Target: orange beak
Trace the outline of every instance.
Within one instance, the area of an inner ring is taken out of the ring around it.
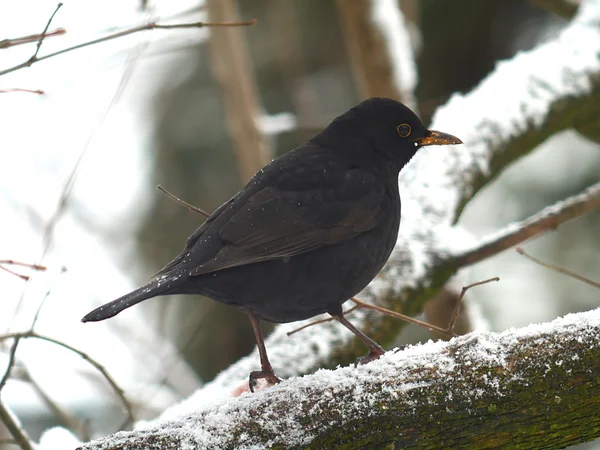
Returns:
[[[460,139],[452,135],[437,131],[432,130],[428,130],[426,136],[424,137],[413,139],[417,143],[419,147],[423,146],[436,145],[454,145],[463,143]]]

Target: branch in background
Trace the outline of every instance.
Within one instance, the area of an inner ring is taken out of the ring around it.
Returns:
[[[59,340],[46,336],[42,335],[30,330],[31,331],[8,333],[0,336],[0,342],[9,339],[13,339],[18,340],[26,338],[32,338],[52,343],[64,348],[78,355],[98,370],[107,381],[123,403],[126,409],[130,423],[135,422],[133,411],[130,403],[127,399],[123,391],[110,374],[101,364],[84,352],[79,350],[74,347]]]
[[[566,275],[573,278],[583,282],[587,284],[596,288],[600,289],[600,283],[594,281],[588,278],[582,276],[568,269],[555,265],[544,262],[526,253],[524,249],[518,248],[515,250],[520,254],[526,257],[532,261],[542,266]]]
[[[89,41],[64,49],[39,57],[35,54],[32,58],[22,63],[4,70],[0,70],[0,76],[28,67],[38,62],[79,49],[116,39],[135,33],[149,30],[160,29],[166,30],[171,29],[192,28],[215,27],[233,27],[254,25],[256,22],[254,19],[249,21],[229,22],[205,22],[185,23],[168,25],[158,24],[155,22],[151,22],[125,30],[105,36],[101,38]]]
[[[404,26],[400,10],[394,0],[356,0],[352,1],[338,0],[337,5],[341,20],[343,34],[348,50],[360,96],[363,99],[374,97],[388,97],[397,99],[414,108],[416,104],[411,94],[417,79],[408,32]],[[398,42],[397,36],[402,34],[404,42],[402,46]],[[398,53],[402,53],[402,57],[398,58]]]
[[[6,89],[0,89],[0,93],[12,93],[16,92],[29,93],[40,95],[45,95],[45,92],[41,90],[33,90],[21,88],[10,88]]]
[[[4,403],[0,397],[0,420],[6,427],[13,437],[19,447],[23,450],[36,450],[32,442],[29,438],[26,432],[17,421]]]
[[[260,169],[272,159],[274,153],[268,140],[260,130],[258,122],[263,109],[259,98],[257,84],[246,43],[241,30],[232,28],[216,33],[211,33],[209,40],[210,55],[211,61],[209,65],[214,78],[220,87],[228,126],[234,149],[240,178],[244,184]],[[239,14],[234,0],[207,0],[208,17],[213,21],[219,21],[232,18],[236,21]]]
[[[246,395],[233,399],[227,396],[194,407],[194,411],[182,418],[144,427],[141,431],[125,432],[84,445],[85,450],[192,448],[551,448],[561,448],[600,437],[600,380],[597,375],[600,371],[600,313],[591,312],[570,315],[550,323],[499,333],[484,332],[455,338],[448,342],[436,342],[388,352],[378,360],[365,365],[318,371],[312,375],[284,381],[277,386],[253,395]]]
[[[474,264],[486,259],[542,233],[556,229],[560,225],[567,221],[583,215],[600,207],[600,182],[591,186],[581,193],[545,208],[540,212],[523,221],[511,224],[491,237],[486,238],[475,248],[458,255],[451,259],[452,264],[459,268]]]
[[[530,0],[533,4],[539,7],[555,14],[567,20],[572,19],[575,15],[577,11],[580,4],[580,0]]]
[[[24,36],[17,38],[0,40],[0,49],[4,49],[20,45],[37,42],[41,39],[42,35],[38,34]],[[57,36],[64,35],[67,31],[63,28],[58,28],[52,31],[47,32],[43,35],[44,39]]]

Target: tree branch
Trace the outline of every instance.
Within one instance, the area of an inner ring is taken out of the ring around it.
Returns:
[[[258,123],[262,108],[258,94],[257,85],[245,40],[240,29],[229,29],[217,34],[212,32],[209,40],[211,64],[210,68],[216,81],[221,89],[227,123],[235,152],[240,177],[243,183],[247,182],[257,171],[272,159],[273,151],[269,141],[260,130]],[[237,18],[238,14],[237,7],[234,0],[207,0],[209,18],[219,21],[228,18]]]
[[[524,221],[511,224],[499,232],[485,239],[476,247],[451,258],[451,262],[457,269],[479,262],[521,243],[528,239],[550,230],[555,230],[560,225],[567,221],[585,214],[596,209],[600,208],[600,182],[589,187],[583,192],[548,207]]]
[[[41,340],[55,344],[75,353],[90,364],[100,372],[123,403],[126,409],[128,415],[128,419],[132,424],[135,420],[130,402],[127,399],[124,392],[106,369],[106,368],[86,353],[64,342],[47,336],[41,335],[31,330],[23,332],[17,332],[0,335],[0,342],[9,339],[14,339],[17,341],[24,338],[31,338]],[[13,348],[17,348],[15,344]]]
[[[362,366],[320,371],[313,375],[289,380],[267,390],[233,399],[226,397],[199,408],[191,415],[155,424],[142,430],[123,433],[85,445],[82,449],[93,450],[185,448],[385,448],[389,447],[414,448],[560,448],[600,436],[600,339],[600,312],[594,311],[565,317],[551,323],[498,333],[474,333],[446,342],[429,343],[386,353],[380,360]]]
[[[412,56],[412,51],[405,55],[411,48],[409,35],[402,22],[402,17],[395,0],[355,0],[351,1],[337,0],[337,6],[343,27],[344,37],[347,46],[360,96],[364,99],[374,97],[387,97],[397,99],[415,108],[415,102],[412,91],[416,82],[416,70]],[[392,14],[381,9],[387,7],[383,4],[396,9],[393,11],[398,19],[394,21],[394,35],[402,34],[405,41],[398,49],[399,43],[395,42],[388,36],[384,36],[386,29],[381,23],[393,19]],[[402,53],[402,62],[397,56],[398,52]],[[401,64],[411,67],[400,67]]]
[[[76,50],[126,36],[132,34],[143,31],[158,29],[198,28],[207,27],[227,27],[248,26],[256,24],[255,20],[235,22],[204,22],[186,23],[166,25],[151,22],[118,32],[93,40],[88,41],[80,44],[57,51],[40,57],[37,56],[37,52],[28,60],[22,63],[4,70],[0,70],[0,76],[28,67],[38,62],[51,58]]]

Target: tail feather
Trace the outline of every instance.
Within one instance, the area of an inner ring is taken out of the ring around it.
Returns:
[[[173,288],[171,283],[163,278],[153,280],[149,283],[117,299],[103,305],[95,309],[86,315],[80,320],[83,322],[92,322],[104,320],[112,317],[124,310],[138,303],[153,297],[167,294],[172,292]]]

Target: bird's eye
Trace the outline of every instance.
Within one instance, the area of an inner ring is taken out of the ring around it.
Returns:
[[[411,128],[409,124],[404,123],[397,126],[397,131],[400,136],[400,137],[404,138],[408,137],[411,133]]]

